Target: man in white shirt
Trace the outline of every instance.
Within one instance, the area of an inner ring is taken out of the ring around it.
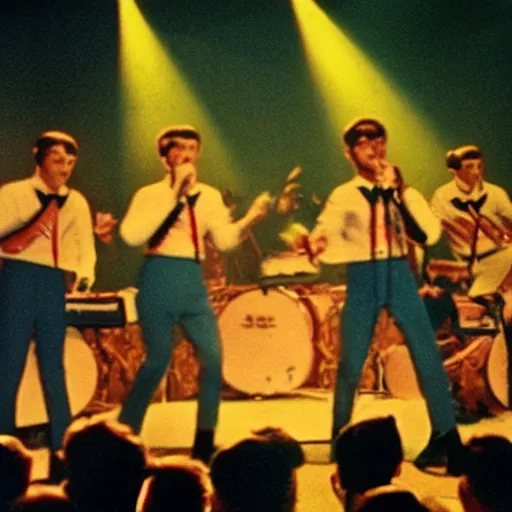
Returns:
[[[435,244],[441,233],[441,226],[421,194],[411,187],[405,187],[399,170],[385,161],[386,130],[380,122],[374,119],[364,118],[352,122],[344,131],[345,155],[355,168],[357,175],[349,181],[337,187],[330,195],[310,237],[311,249],[320,255],[321,260],[331,263],[347,262],[347,299],[344,307],[340,345],[341,349],[334,400],[332,440],[335,439],[340,429],[349,423],[363,365],[373,338],[375,324],[381,309],[386,307],[395,318],[405,335],[427,403],[433,434],[428,446],[415,462],[422,468],[441,459],[447,463],[447,471],[453,475],[459,472],[461,446],[452,408],[449,384],[435,340],[435,336],[407,259],[407,239],[423,244]]]
[[[269,196],[265,193],[256,198],[243,218],[233,222],[218,190],[198,180],[196,166],[199,156],[201,140],[199,132],[189,124],[166,128],[157,139],[157,148],[166,171],[162,180],[139,189],[135,194],[120,227],[120,234],[127,244],[134,246],[144,245],[146,258],[139,276],[137,302],[138,315],[146,348],[146,358],[137,375],[133,388],[120,413],[119,420],[130,425],[136,433],[140,431],[149,402],[168,367],[171,351],[173,323],[179,322],[184,328],[195,347],[200,365],[199,399],[196,432],[192,456],[208,462],[214,450],[214,433],[217,422],[222,380],[221,369],[221,350],[215,315],[209,302],[199,263],[205,258],[204,237],[210,235],[218,250],[229,250],[239,243],[247,229],[265,216],[269,205]]]
[[[0,271],[0,400],[0,432],[11,434],[15,429],[15,411],[17,391],[24,367],[32,331],[36,344],[36,349],[51,429],[51,450],[60,450],[63,435],[71,419],[63,369],[63,351],[65,336],[65,285],[64,270],[76,273],[75,287],[88,288],[94,283],[96,256],[91,215],[88,203],[82,194],[66,185],[76,164],[78,145],[74,138],[64,132],[53,131],[43,133],[37,141],[33,149],[36,165],[33,177],[4,184],[0,189],[0,257],[2,264]],[[52,453],[52,464],[58,461]]]
[[[484,167],[482,152],[476,145],[465,145],[449,151],[446,156],[446,164],[454,179],[435,190],[431,203],[432,210],[438,216],[447,235],[451,252],[457,260],[467,262],[472,282],[467,294],[478,302],[486,306],[503,330],[509,353],[508,378],[512,383],[512,327],[510,318],[505,319],[503,313],[505,302],[509,303],[512,286],[512,205],[508,193],[500,187],[483,180]],[[512,404],[512,386],[509,384],[509,404]]]
[[[492,294],[503,289],[512,266],[511,227],[512,229],[512,204],[506,191],[499,187],[483,180],[483,160],[481,150],[475,145],[465,145],[449,151],[446,158],[447,166],[453,177],[451,181],[441,186],[435,191],[431,201],[432,211],[438,216],[447,235],[452,253],[459,260],[467,261],[474,280],[467,295],[474,297]]]

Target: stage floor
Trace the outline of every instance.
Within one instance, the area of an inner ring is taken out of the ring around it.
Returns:
[[[222,402],[216,441],[219,446],[227,446],[249,435],[251,430],[271,425],[281,427],[302,443],[306,456],[307,463],[299,472],[299,495],[298,512],[340,509],[330,487],[329,477],[335,466],[328,462],[329,447],[328,442],[331,429],[332,393],[310,391],[303,394],[286,397],[244,400],[231,400]],[[406,460],[412,460],[421,450],[429,438],[430,428],[424,400],[403,400],[371,394],[363,394],[356,400],[353,421],[391,414],[395,417],[402,439]],[[195,425],[196,400],[153,403],[149,408],[141,435],[145,444],[152,448],[163,448],[166,452],[181,451],[191,447]],[[398,481],[412,488],[421,496],[433,496],[442,502],[449,510],[458,511],[462,510],[457,498],[457,479],[430,475],[420,472],[411,463],[405,463]],[[507,412],[497,417],[483,419],[473,424],[459,426],[461,437],[466,440],[475,435],[496,434],[512,439],[512,412]],[[33,478],[44,478],[48,456],[46,450],[35,450],[36,462]],[[114,410],[100,415],[115,418],[119,410]]]

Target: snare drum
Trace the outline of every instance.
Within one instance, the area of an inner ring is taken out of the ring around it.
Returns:
[[[97,386],[98,372],[97,364],[92,350],[84,340],[79,330],[72,327],[67,327],[64,348],[64,362],[65,378],[72,416],[80,413],[88,404],[93,397]],[[40,377],[34,342],[31,342],[23,375],[20,384],[17,397],[16,418],[17,427],[23,427],[40,424],[47,423],[48,419]]]
[[[223,374],[225,382],[235,389],[250,395],[270,395],[289,392],[301,386],[307,379],[312,369],[314,358],[314,352],[312,340],[313,330],[313,321],[309,312],[294,293],[284,289],[271,289],[265,293],[258,288],[243,293],[231,300],[219,315],[218,322],[223,352]]]

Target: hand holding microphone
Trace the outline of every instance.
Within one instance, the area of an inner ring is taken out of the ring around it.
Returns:
[[[377,176],[377,186],[386,189],[390,188],[396,191],[396,200],[401,201],[405,185],[400,169],[396,166],[384,160],[377,160],[378,175]]]
[[[195,165],[189,162],[185,162],[179,164],[175,166],[173,170],[174,176],[174,181],[172,187],[178,191],[178,197],[185,195],[194,187],[197,181],[197,173]]]

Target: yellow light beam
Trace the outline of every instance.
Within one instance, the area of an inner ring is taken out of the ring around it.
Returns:
[[[337,133],[340,135],[345,125],[355,117],[364,116],[373,116],[383,121],[389,133],[389,158],[404,168],[407,181],[425,192],[431,192],[438,182],[437,178],[444,167],[444,156],[446,149],[429,126],[428,121],[418,114],[405,94],[399,90],[369,58],[363,51],[350,41],[328,16],[319,7],[313,0],[292,0],[292,4],[301,35],[307,60],[314,80],[325,102],[330,121]]]
[[[172,124],[192,124],[200,131],[203,138],[200,177],[215,184],[230,182],[238,173],[234,172],[234,164],[212,123],[206,110],[197,99],[168,50],[164,48],[147,23],[134,0],[119,0],[120,44],[120,66],[122,94],[124,112],[123,137],[124,153],[130,167],[137,171],[144,169],[158,169],[158,158],[156,150],[155,138],[162,128]]]

